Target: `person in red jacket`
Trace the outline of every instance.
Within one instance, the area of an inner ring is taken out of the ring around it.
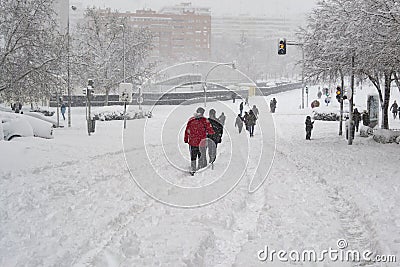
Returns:
[[[190,174],[193,175],[197,169],[196,168],[197,158],[199,158],[198,169],[203,168],[207,166],[206,151],[206,143],[207,134],[211,135],[215,133],[209,121],[203,116],[205,111],[203,108],[199,107],[193,117],[190,118],[185,129],[184,142],[189,144],[190,153],[191,161],[191,170]]]

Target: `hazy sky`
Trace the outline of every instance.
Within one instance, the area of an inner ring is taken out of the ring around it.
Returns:
[[[191,2],[192,5],[210,7],[213,15],[233,14],[236,15],[240,14],[261,15],[289,16],[295,14],[309,12],[316,4],[316,0],[190,0],[113,0],[109,1],[101,0],[81,0],[86,5],[93,5],[101,7],[110,7],[113,9],[117,9],[121,11],[135,11],[136,9],[149,8],[154,10],[158,10],[162,7],[168,5],[173,5],[184,2]]]

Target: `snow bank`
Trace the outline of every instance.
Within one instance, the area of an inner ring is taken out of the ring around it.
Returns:
[[[362,125],[360,125],[359,128],[360,136],[363,137],[369,137],[369,136],[373,135],[373,129],[370,127]]]
[[[0,141],[4,140],[4,133],[2,123],[1,117],[0,119]]]
[[[400,138],[400,133],[399,131],[395,131],[383,129],[377,129],[374,133],[373,138],[376,142],[385,144],[388,143],[395,143],[399,136]]]

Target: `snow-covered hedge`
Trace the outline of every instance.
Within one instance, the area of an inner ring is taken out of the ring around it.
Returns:
[[[41,113],[45,116],[53,116],[55,112],[53,111],[43,110],[38,108],[38,109],[33,110],[30,112],[36,112]]]
[[[395,143],[400,136],[400,132],[399,131],[395,131],[383,129],[377,129],[374,133],[373,138],[376,142],[385,144],[388,143]]]
[[[373,135],[373,129],[370,127],[362,125],[360,125],[359,128],[360,136],[363,137],[369,137],[369,136]]]
[[[317,111],[313,111],[313,119],[315,120],[332,121],[336,121],[340,119],[340,117],[337,113],[331,112],[325,112]]]
[[[400,144],[400,136],[398,136],[395,141],[397,144]]]
[[[123,111],[113,110],[115,111],[107,111],[99,112],[94,114],[94,118],[97,120],[105,121],[118,120],[122,120],[124,119],[124,115]],[[142,112],[134,111],[132,112],[128,111],[126,116],[127,120],[139,119],[148,117],[149,119],[151,116],[151,112]]]

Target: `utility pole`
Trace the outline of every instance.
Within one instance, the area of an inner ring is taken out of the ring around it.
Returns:
[[[94,133],[95,129],[95,123],[93,119],[92,121],[91,114],[91,97],[94,92],[94,83],[92,79],[88,79],[88,84],[85,90],[84,89],[84,93],[86,93],[87,101],[87,118],[86,116],[87,121],[87,125],[88,135],[90,136],[93,131]]]
[[[68,127],[71,127],[71,104],[72,100],[70,84],[70,25],[69,10],[68,8],[67,27],[67,84],[68,104]],[[71,9],[74,11],[78,8],[72,4]]]
[[[339,132],[340,137],[343,133],[343,107],[344,109],[343,104],[343,96],[342,98],[343,93],[344,83],[344,78],[342,72],[341,73],[341,86],[342,94],[340,97],[340,115]]]
[[[123,82],[124,84],[126,79],[125,64],[125,26],[121,24],[120,27],[122,28],[123,34]],[[127,98],[125,95],[124,100],[124,129],[126,129],[126,120],[127,102]]]
[[[351,59],[351,91],[349,95],[348,94],[349,102],[349,125],[348,132],[349,130],[348,137],[348,145],[352,145],[353,141],[353,134],[354,130],[353,125],[354,125],[353,112],[353,101],[354,83],[354,60],[355,62],[354,54]]]

